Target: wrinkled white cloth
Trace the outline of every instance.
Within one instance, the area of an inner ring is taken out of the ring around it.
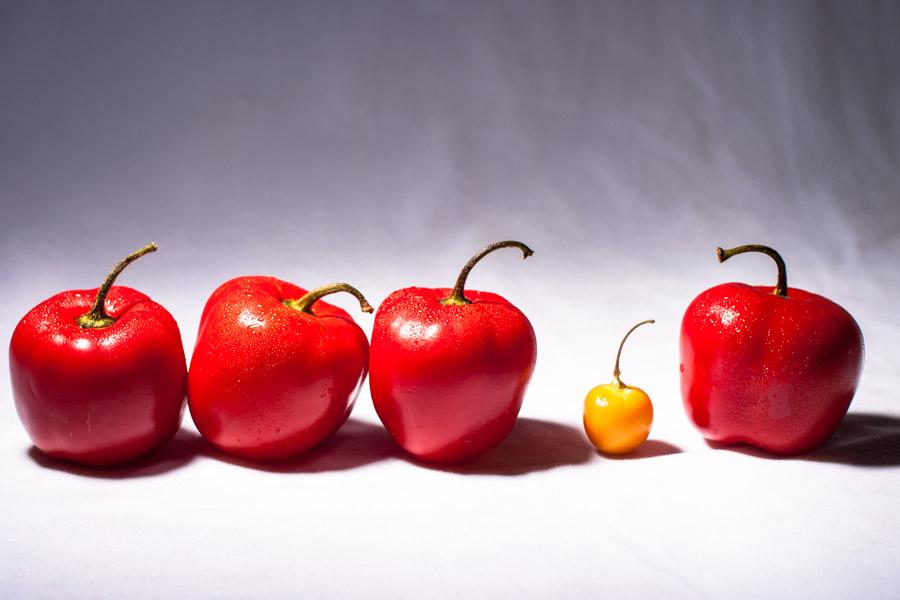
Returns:
[[[528,598],[569,597],[889,598],[900,590],[900,425],[897,297],[900,292],[900,15],[897,3],[661,2],[619,3],[491,2],[478,5],[443,2],[106,4],[60,3],[0,5],[0,328],[7,341],[24,311],[59,290],[96,287],[114,261],[153,239],[162,249],[128,268],[119,281],[149,294],[176,315],[189,354],[204,300],[219,283],[236,275],[270,273],[309,288],[340,279],[356,285],[374,302],[407,285],[451,286],[462,263],[481,246],[500,239],[522,239],[536,251],[524,264],[513,252],[493,255],[474,270],[468,285],[504,294],[531,318],[538,336],[539,362],[516,429],[503,446],[464,469],[432,470],[404,460],[379,424],[365,388],[349,423],[320,449],[284,465],[263,468],[227,459],[202,443],[186,414],[184,430],[159,453],[133,466],[101,473],[66,467],[37,455],[16,417],[6,374],[0,381],[0,597],[167,597]],[[787,260],[789,284],[828,296],[853,313],[863,329],[868,351],[862,382],[845,424],[823,450],[792,460],[708,447],[686,420],[679,397],[677,344],[680,315],[695,294],[721,281],[775,282],[769,258],[744,256],[717,265],[713,249],[744,243],[774,245]],[[632,336],[622,358],[623,379],[648,391],[657,411],[650,441],[633,457],[612,460],[595,454],[581,432],[581,403],[589,387],[609,380],[617,344],[631,323],[658,319]],[[371,316],[357,318],[369,332]]]

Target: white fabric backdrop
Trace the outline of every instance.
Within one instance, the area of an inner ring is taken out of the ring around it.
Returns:
[[[572,2],[163,3],[34,3],[0,2],[0,316],[5,340],[24,311],[58,290],[96,286],[115,259],[155,238],[162,250],[128,269],[121,282],[147,292],[175,314],[190,352],[202,304],[216,285],[237,274],[268,273],[310,287],[338,279],[357,284],[374,303],[407,284],[450,286],[465,259],[487,242],[513,237],[533,245],[534,258],[494,255],[472,272],[471,287],[498,291],[529,314],[539,338],[538,366],[515,432],[500,448],[464,469],[436,470],[411,464],[393,448],[363,392],[351,420],[326,446],[277,468],[239,463],[209,450],[186,419],[183,431],[159,453],[131,467],[101,472],[66,467],[35,454],[15,414],[5,374],[0,384],[0,597],[585,597],[892,597],[900,587],[900,520],[894,507],[900,487],[900,423],[896,301],[900,283],[900,12],[896,3]],[[776,246],[788,261],[790,284],[831,297],[853,313],[864,331],[868,352],[862,384],[844,426],[823,450],[793,460],[707,447],[684,417],[678,391],[677,335],[682,310],[699,291],[723,281],[773,282],[774,268],[766,257],[742,257],[718,266],[713,248],[754,242]],[[588,388],[609,379],[616,345],[628,325],[652,316],[658,323],[635,334],[623,358],[623,377],[649,391],[657,412],[651,440],[635,457],[612,460],[593,453],[580,430],[581,402]]]

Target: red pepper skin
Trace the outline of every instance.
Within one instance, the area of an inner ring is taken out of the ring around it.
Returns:
[[[824,297],[792,287],[786,297],[775,295],[772,287],[727,283],[702,292],[688,307],[682,322],[680,344],[682,397],[689,417],[707,439],[726,444],[747,443],[777,454],[794,455],[814,449],[833,433],[845,415],[856,390],[863,363],[863,338],[857,323],[846,310]]]
[[[314,303],[310,314],[285,306],[283,301],[302,297],[308,291],[272,277],[246,276],[227,281],[214,291],[204,309],[189,373],[188,392],[190,411],[197,428],[205,438],[220,449],[246,459],[267,461],[289,458],[312,448],[338,429],[348,417],[367,373],[368,343],[364,332],[344,310],[320,300]]]
[[[513,429],[536,360],[536,340],[531,324],[523,313],[501,296],[491,293],[465,290],[472,303],[464,306],[450,306],[440,303],[452,290],[414,287],[395,291],[381,304],[375,317],[372,336],[370,387],[375,408],[382,422],[398,444],[417,459],[430,462],[453,463],[474,458],[499,444]]]
[[[133,460],[169,440],[179,428],[185,403],[186,363],[180,335],[176,322],[164,308],[139,291],[127,287],[113,286],[105,301],[106,312],[117,321],[102,328],[82,328],[75,320],[90,310],[98,289],[62,292],[39,304],[24,316],[14,331],[10,345],[10,370],[14,401],[21,420],[36,447],[49,456],[94,466],[121,464]]]

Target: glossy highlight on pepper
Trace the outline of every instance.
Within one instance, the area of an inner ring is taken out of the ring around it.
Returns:
[[[27,313],[15,328],[10,345],[10,370],[14,399],[19,416],[35,446],[44,453],[53,457],[94,466],[121,464],[137,458],[170,439],[179,428],[185,402],[186,367],[180,334],[176,322],[166,310],[143,293],[127,287],[113,285],[122,270],[136,259],[158,249],[156,244],[150,244],[118,262],[99,289],[62,292],[44,301]]]
[[[725,250],[717,248],[719,262],[747,252],[761,252],[773,259],[778,269],[776,286],[751,286],[740,283],[721,284],[700,294],[687,308],[682,322],[680,343],[682,396],[688,416],[707,439],[724,444],[747,443],[777,454],[793,455],[812,450],[823,442],[837,428],[847,411],[859,381],[864,355],[862,332],[849,312],[827,298],[787,285],[786,267],[780,255],[772,247],[748,245]]]
[[[347,420],[367,372],[368,342],[364,333],[347,312],[322,300],[326,295],[342,292],[354,294],[363,312],[373,312],[372,308],[358,289],[344,283],[332,284],[308,291],[288,282],[266,276],[245,276],[226,281],[212,293],[203,311],[189,376],[188,389],[190,411],[200,433],[215,446],[234,455],[253,460],[282,460],[309,450],[337,430]]]
[[[453,463],[472,459],[499,444],[513,428],[536,361],[536,340],[530,322],[520,310],[498,294],[466,290],[465,285],[470,271],[482,258],[501,248],[518,248],[526,259],[533,251],[522,242],[504,241],[487,246],[468,261],[452,289],[411,287],[393,292],[379,307],[373,327],[370,367],[370,387],[375,408],[381,420],[396,442],[415,458],[428,462]]]

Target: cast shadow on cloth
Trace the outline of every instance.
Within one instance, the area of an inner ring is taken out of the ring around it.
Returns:
[[[50,457],[46,455],[33,446],[28,449],[27,454],[32,461],[45,468],[81,476],[105,479],[125,479],[147,477],[161,475],[184,466],[205,452],[207,444],[198,434],[181,428],[170,441],[140,458],[123,465],[107,467],[92,467]]]
[[[603,457],[609,460],[622,461],[645,459],[653,458],[678,454],[682,452],[680,448],[668,442],[655,439],[651,439],[646,441],[634,451],[625,454],[615,455],[602,454],[598,451]]]
[[[900,417],[885,414],[869,413],[848,413],[835,433],[820,447],[808,453],[796,456],[781,456],[768,453],[748,445],[729,446],[707,441],[708,446],[718,450],[728,450],[775,460],[800,460],[814,462],[833,463],[864,467],[879,468],[900,466]]]
[[[245,468],[279,473],[310,473],[347,470],[388,459],[402,460],[425,467],[461,474],[484,475],[518,475],[588,462],[594,455],[593,449],[581,431],[567,425],[533,418],[520,418],[508,438],[496,448],[474,460],[460,465],[446,466],[418,463],[404,453],[393,441],[383,427],[351,418],[337,432],[315,448],[295,458],[271,463],[245,460],[228,454],[210,445],[193,431],[181,429],[171,441],[142,458],[128,464],[114,467],[94,468],[52,458],[31,447],[26,454],[41,467],[83,476],[108,479],[125,479],[161,475],[187,465],[200,456]]]
[[[295,458],[280,462],[264,463],[242,460],[207,446],[203,453],[218,460],[246,468],[283,473],[309,473],[346,470],[389,459],[401,460],[427,468],[461,474],[484,475],[517,475],[587,462],[592,456],[592,450],[583,433],[576,429],[559,423],[530,418],[519,418],[512,432],[498,447],[469,462],[446,466],[418,462],[400,449],[381,425],[350,419],[337,432],[316,448]]]
[[[509,436],[498,446],[485,454],[471,461],[456,465],[435,465],[409,460],[424,467],[464,475],[493,475],[514,476],[553,469],[558,467],[579,465],[590,461],[594,455],[594,450],[582,430],[560,423],[520,416]]]
[[[34,462],[46,468],[82,476],[107,479],[122,479],[146,477],[160,475],[185,466],[197,458],[202,457],[229,463],[240,467],[279,473],[309,473],[345,470],[362,466],[394,455],[398,452],[382,427],[349,418],[341,429],[318,446],[296,458],[275,462],[256,462],[242,459],[228,454],[211,445],[195,432],[181,428],[169,442],[145,456],[124,465],[109,467],[91,467],[49,457],[32,446],[27,453]]]
[[[393,457],[399,453],[386,431],[381,426],[349,418],[340,429],[314,448],[295,457],[280,461],[266,462],[246,460],[226,453],[204,442],[204,454],[217,460],[245,468],[277,473],[311,473],[350,470]]]
[[[893,467],[900,466],[900,417],[891,415],[871,413],[848,413],[839,428],[823,446],[816,450],[799,458],[805,460],[845,464],[866,467]]]

